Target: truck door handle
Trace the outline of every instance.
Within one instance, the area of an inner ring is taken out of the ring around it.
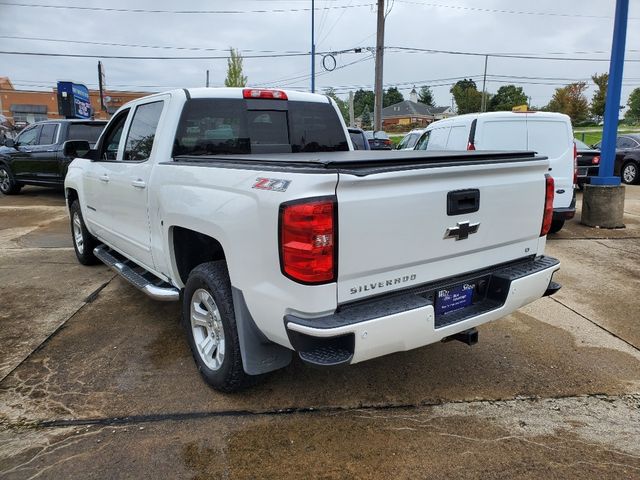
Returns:
[[[135,187],[137,188],[141,188],[142,189],[146,187],[146,183],[142,180],[140,179],[136,179],[138,180],[133,180],[131,184]]]
[[[109,176],[105,174],[104,174],[99,177],[100,182],[101,181],[107,183],[109,182]]]

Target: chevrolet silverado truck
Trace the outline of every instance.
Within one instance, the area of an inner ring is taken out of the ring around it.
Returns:
[[[48,120],[31,125],[22,130],[15,140],[7,139],[0,148],[0,192],[6,195],[18,194],[24,185],[35,185],[61,188],[69,165],[73,159],[81,153],[75,150],[74,145],[66,143],[71,140],[83,140],[94,146],[107,121],[77,120]]]
[[[352,151],[349,134],[335,103],[326,96],[283,90],[201,88],[176,90],[135,100],[119,108],[92,151],[71,163],[64,185],[77,259],[84,265],[103,261],[151,298],[182,303],[182,321],[194,360],[205,381],[220,391],[233,391],[249,384],[254,377],[289,365],[295,351],[304,362],[320,366],[351,364],[453,338],[472,344],[477,341],[477,326],[501,317],[561,287],[551,279],[560,262],[543,254],[552,217],[554,185],[547,159],[530,152],[488,152]],[[88,147],[78,141],[77,150]]]

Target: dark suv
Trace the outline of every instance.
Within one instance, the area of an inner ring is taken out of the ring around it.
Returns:
[[[23,186],[29,184],[47,186],[62,187],[69,163],[77,156],[72,143],[67,141],[85,140],[93,147],[107,122],[103,121],[73,120],[50,120],[33,124],[23,129],[15,140],[5,140],[5,145],[0,147],[0,191],[4,194],[17,194]]]

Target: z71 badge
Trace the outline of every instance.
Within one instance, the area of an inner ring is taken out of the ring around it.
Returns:
[[[258,177],[252,188],[271,191],[281,192],[285,192],[290,184],[292,180],[276,179],[270,178],[266,178]]]

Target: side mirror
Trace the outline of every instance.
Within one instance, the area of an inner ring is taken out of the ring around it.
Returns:
[[[6,139],[4,143],[5,146],[8,147],[12,148],[15,147],[15,143],[14,140],[10,139]]]
[[[70,140],[63,143],[63,153],[65,157],[77,158],[78,157],[84,157],[90,150],[90,145],[87,141],[83,140]]]

